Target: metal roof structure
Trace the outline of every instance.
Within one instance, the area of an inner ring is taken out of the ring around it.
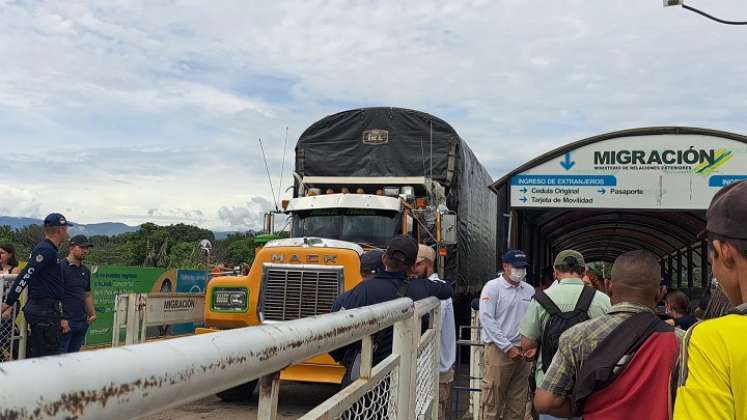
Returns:
[[[679,210],[644,208],[637,209],[595,208],[564,208],[546,207],[523,208],[512,206],[511,193],[511,182],[512,178],[583,147],[599,142],[621,138],[663,135],[697,135],[722,138],[747,144],[747,136],[709,129],[684,127],[651,127],[618,131],[591,137],[568,144],[529,161],[501,178],[489,187],[497,194],[499,214],[505,216],[499,219],[499,232],[505,233],[499,240],[499,249],[504,250],[510,247],[520,248],[528,253],[536,280],[542,270],[552,265],[552,257],[565,248],[575,249],[583,253],[587,261],[611,262],[622,253],[636,249],[645,249],[660,257],[663,277],[669,277],[679,287],[692,287],[709,279],[704,244],[697,236],[705,227],[705,208]]]

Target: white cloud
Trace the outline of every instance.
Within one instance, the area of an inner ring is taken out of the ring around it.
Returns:
[[[227,1],[214,4],[186,2],[95,2],[73,0],[61,3],[3,3],[0,19],[0,51],[4,62],[0,78],[0,144],[4,149],[0,180],[23,191],[33,191],[36,204],[6,211],[44,212],[70,207],[72,220],[141,222],[153,218],[189,221],[212,227],[261,225],[261,204],[244,204],[245,197],[271,197],[256,139],[264,138],[274,183],[279,175],[285,126],[291,127],[286,169],[291,167],[294,140],[311,123],[328,114],[358,106],[387,105],[421,109],[446,119],[457,129],[496,178],[530,158],[578,138],[615,130],[647,125],[688,125],[747,132],[747,100],[743,92],[747,55],[739,29],[716,24],[679,8],[664,8],[652,1],[598,2],[571,0],[560,2],[490,1],[454,2],[445,5],[428,2],[333,2],[316,0],[298,3]],[[702,3],[703,8],[725,18],[747,16],[747,4],[739,0]],[[284,188],[291,180],[286,170]]]
[[[252,197],[245,205],[228,207],[228,206],[221,207],[218,211],[218,216],[224,223],[227,230],[261,230],[263,226],[264,215],[268,212],[274,209],[274,204],[262,197]]]
[[[0,184],[0,197],[3,197],[0,207],[0,214],[7,216],[22,217],[41,217],[40,211],[41,203],[36,193],[29,190],[4,184]]]

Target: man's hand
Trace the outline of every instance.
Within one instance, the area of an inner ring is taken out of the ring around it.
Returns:
[[[64,318],[61,322],[62,333],[65,334],[70,332],[71,331],[68,320],[64,320]]]
[[[526,350],[524,354],[524,358],[529,361],[533,361],[536,359],[537,353],[537,348],[531,348],[533,349]]]
[[[12,306],[5,304],[7,303],[2,303],[2,309],[0,309],[0,313],[3,320],[7,320],[6,321],[10,319],[12,314]]]
[[[94,323],[95,322],[97,318],[95,314],[88,316],[87,321],[89,325]]]
[[[517,347],[511,347],[506,354],[508,358],[515,361],[521,359],[523,355],[521,349]]]

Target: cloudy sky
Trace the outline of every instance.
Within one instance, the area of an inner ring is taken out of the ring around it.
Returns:
[[[613,130],[654,125],[691,125],[747,133],[747,28],[721,25],[679,8],[662,8],[662,0],[464,1],[455,2],[347,1],[83,1],[45,2],[0,0],[0,215],[39,217],[57,209],[79,223],[118,221],[130,224],[187,222],[219,230],[256,228],[271,199],[257,138],[263,138],[276,187],[281,173],[286,126],[289,144],[282,189],[289,187],[293,147],[299,134],[314,121],[337,111],[366,106],[400,106],[429,112],[450,121],[496,179],[535,155],[577,139]],[[699,0],[691,4],[726,19],[747,19],[747,2],[740,0]]]

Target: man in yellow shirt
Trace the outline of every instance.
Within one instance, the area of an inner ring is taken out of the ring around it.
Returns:
[[[706,231],[710,258],[714,275],[718,280],[722,290],[736,308],[731,314],[698,324],[690,330],[686,339],[686,349],[681,358],[682,363],[674,411],[674,420],[720,420],[747,419],[747,340],[744,335],[747,331],[747,180],[725,187],[715,195],[708,210]]]

